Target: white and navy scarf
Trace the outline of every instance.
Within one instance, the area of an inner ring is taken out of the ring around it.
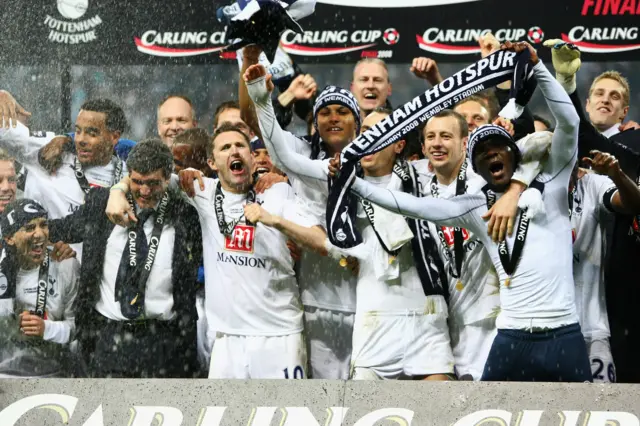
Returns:
[[[395,109],[393,113],[359,136],[341,152],[341,170],[338,176],[329,182],[329,196],[326,215],[328,236],[331,243],[340,248],[354,247],[362,242],[362,237],[354,227],[355,211],[355,195],[351,194],[350,189],[356,177],[356,166],[361,158],[375,153],[400,140],[440,111],[451,108],[465,98],[482,90],[493,87],[505,81],[512,80],[511,99],[507,107],[513,110],[517,102],[524,97],[521,92],[525,90],[525,81],[533,75],[530,65],[530,53],[526,50],[518,54],[510,51],[500,50],[460,71],[403,105]],[[501,115],[512,115],[506,118],[516,118],[517,114],[513,111],[508,114],[503,110]],[[340,214],[349,211],[351,215]]]

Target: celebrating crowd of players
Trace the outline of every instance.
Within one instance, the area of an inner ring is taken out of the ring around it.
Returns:
[[[509,82],[471,96],[431,117],[420,130],[361,160],[352,190],[358,202],[331,213],[329,191],[340,170],[339,154],[358,136],[394,113],[389,100],[392,88],[384,62],[367,58],[356,64],[350,91],[332,85],[320,91],[313,78],[295,66],[293,76],[274,76],[259,47],[242,48],[238,102],[222,102],[215,112],[213,133],[198,127],[197,114],[187,95],[171,94],[158,104],[158,136],[136,143],[123,138],[128,120],[115,102],[99,98],[83,103],[71,134],[59,135],[28,129],[29,113],[6,91],[0,92],[0,225],[3,239],[0,263],[0,377],[249,378],[389,379],[640,382],[640,368],[636,367],[640,328],[633,311],[640,296],[632,266],[640,254],[639,124],[626,121],[631,90],[625,78],[613,70],[596,77],[583,104],[575,84],[581,55],[574,46],[555,40],[544,43],[552,49],[555,78],[527,43],[502,44],[489,34],[479,40],[484,57],[500,49],[529,53],[533,75],[555,121],[555,126],[525,109],[518,119],[508,120],[497,114],[509,101]],[[327,212],[350,222],[363,241],[349,250],[333,246],[327,236]],[[410,71],[434,85],[444,81],[433,59],[415,58]],[[298,136],[285,130],[296,116],[308,123],[308,133]]]

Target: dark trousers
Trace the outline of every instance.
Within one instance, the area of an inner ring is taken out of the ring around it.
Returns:
[[[524,381],[557,382],[592,382],[592,377],[590,363],[585,342],[578,323],[546,331],[530,332],[521,330],[499,329],[492,346],[482,376],[482,381]]]
[[[629,319],[625,321],[614,320],[610,324],[611,336],[610,341],[612,354],[615,365],[616,379],[617,383],[640,383],[640,364],[638,361],[640,358],[640,330],[636,320]]]
[[[95,339],[88,354],[85,350],[88,376],[94,378],[191,378],[197,375],[196,340],[195,324],[192,331],[181,330],[174,321],[149,320],[141,322],[110,321],[101,316],[94,323]]]

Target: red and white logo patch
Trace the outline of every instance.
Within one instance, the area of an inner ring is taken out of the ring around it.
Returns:
[[[388,45],[392,45],[396,44],[399,40],[400,35],[398,31],[394,28],[389,28],[384,32],[383,37],[383,41]]]
[[[255,226],[242,225],[238,224],[234,229],[231,237],[225,235],[225,249],[231,251],[250,253],[254,253]]]
[[[453,227],[442,227],[442,229],[447,245],[452,246],[454,245],[454,232],[455,228]],[[469,234],[467,230],[463,228],[462,229],[463,240],[466,241],[469,239]]]
[[[536,26],[534,26],[529,29],[527,33],[527,37],[530,42],[536,44],[541,43],[544,39],[544,33],[540,27]]]

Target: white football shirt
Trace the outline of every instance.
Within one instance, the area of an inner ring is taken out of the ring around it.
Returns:
[[[472,231],[462,228],[464,253],[460,277],[455,279],[456,267],[454,253],[454,227],[448,226],[441,226],[429,221],[430,233],[436,240],[439,252],[447,274],[449,286],[449,305],[450,319],[460,326],[470,324],[497,316],[500,309],[500,283],[492,261],[481,240]],[[467,169],[467,190],[470,194],[479,192],[486,182],[475,173],[470,164]],[[456,196],[456,180],[448,185],[438,184],[438,198],[450,199]],[[430,198],[432,194],[429,186],[434,175],[430,175],[423,195]],[[447,245],[444,246],[438,234],[440,229]],[[459,280],[462,284],[462,289],[458,284]]]
[[[144,319],[171,320],[177,315],[173,309],[173,290],[172,271],[175,236],[175,228],[170,224],[164,224],[157,249],[156,256],[147,280],[144,297]],[[120,302],[115,300],[115,285],[122,256],[128,242],[128,229],[116,225],[108,238],[100,287],[100,297],[96,305],[96,310],[106,318],[116,321],[130,321],[121,312]],[[156,217],[150,216],[145,223],[143,228],[148,241],[150,240]]]
[[[592,173],[588,173],[577,181],[573,201],[571,220],[573,234],[575,239],[573,245],[573,271],[576,290],[576,303],[581,325],[582,332],[586,339],[607,339],[610,335],[609,325],[606,304],[604,282],[604,268],[606,243],[604,222],[612,212],[605,207],[604,197],[612,197],[616,190],[615,184],[607,177]]]
[[[380,261],[376,253],[384,250],[361,204],[358,202],[358,207],[356,224],[362,235],[363,241],[363,249],[356,251],[363,254],[364,258],[360,259],[360,266],[357,284],[357,306],[356,315],[362,315],[368,312],[383,312],[392,314],[405,315],[410,312],[423,313],[427,310],[427,299],[414,261],[411,240],[402,245],[395,262],[398,262],[398,278],[388,280],[382,279],[376,275],[376,269],[372,266],[373,262]],[[365,177],[366,180],[377,187],[401,189],[400,179],[393,179],[392,174],[382,177]],[[432,296],[429,298],[439,298],[438,305],[441,309],[447,305],[443,297]],[[373,205],[373,211],[382,207]],[[386,224],[375,224],[381,227]]]
[[[205,190],[201,191],[198,184],[194,182],[195,198],[183,197],[197,209],[202,227],[205,277],[205,300],[209,342],[214,340],[216,331],[240,335],[280,336],[302,332],[302,306],[299,299],[299,291],[294,270],[294,262],[286,245],[287,237],[277,229],[260,224],[250,225],[244,221],[244,206],[247,200],[246,194],[236,194],[224,191],[223,211],[227,222],[241,218],[230,238],[220,232],[215,210],[215,196],[218,179],[205,179]],[[299,212],[291,187],[285,183],[278,183],[261,194],[256,194],[256,200],[269,212],[304,226],[312,226]],[[172,176],[172,184],[177,184],[177,177]]]
[[[298,275],[303,305],[352,313],[356,311],[356,284],[357,278],[346,268],[341,267],[337,261],[329,256],[322,256],[314,252],[304,250],[299,266]],[[326,229],[326,221],[325,217],[328,194],[328,184],[326,172],[323,179],[311,178],[291,171],[282,162],[276,154],[272,156],[276,165],[286,172],[296,195],[301,199],[318,225]],[[309,159],[311,152],[311,145],[307,142],[286,131],[282,131],[284,141],[277,141],[301,156]],[[321,163],[316,161],[317,166],[327,163],[328,159]]]
[[[486,233],[487,225],[482,216],[488,209],[485,194],[472,194],[455,197],[449,200],[428,198],[417,198],[407,194],[380,189],[358,178],[353,188],[359,195],[392,211],[449,226],[460,226],[474,232],[486,248],[499,275],[501,284],[500,293],[501,311],[496,320],[497,327],[504,329],[556,328],[578,322],[576,307],[572,266],[571,227],[568,215],[568,183],[576,159],[579,118],[569,98],[541,62],[533,67],[534,73],[557,123],[553,136],[550,156],[539,179],[546,183],[543,198],[546,215],[530,221],[528,232],[520,260],[510,280],[510,286],[505,285],[508,277],[502,265],[497,246]],[[518,225],[513,235],[506,240],[510,256],[513,252],[514,240],[520,235]]]
[[[15,376],[48,376],[59,373],[61,368],[61,357],[66,345],[72,340],[75,330],[74,311],[80,273],[80,263],[74,258],[59,262],[51,262],[49,268],[46,307],[45,329],[42,344],[33,346],[19,343],[22,340],[34,338],[26,337],[19,332],[17,316],[24,311],[35,311],[38,288],[39,267],[29,270],[19,270],[17,277],[15,299],[0,299],[0,339],[3,343],[0,347],[0,375]],[[6,277],[0,273],[0,295],[6,291]]]

